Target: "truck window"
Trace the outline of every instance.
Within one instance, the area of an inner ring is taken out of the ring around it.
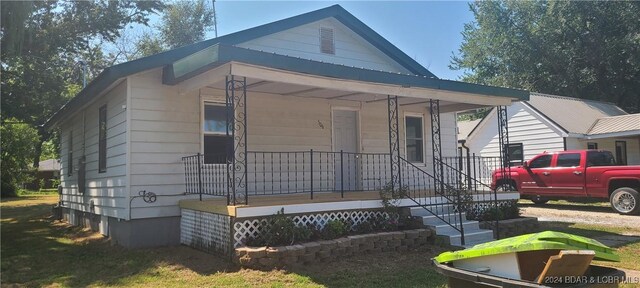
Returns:
[[[541,156],[540,156],[531,161],[530,165],[529,163],[529,168],[543,168],[550,167],[551,165],[551,163],[552,155],[543,155]]]
[[[587,154],[587,165],[588,167],[599,166],[615,166],[616,164],[615,160],[611,152],[603,151],[588,151]]]
[[[579,153],[563,153],[565,154],[560,154],[558,155],[556,167],[575,167],[580,166],[580,159],[581,154]]]

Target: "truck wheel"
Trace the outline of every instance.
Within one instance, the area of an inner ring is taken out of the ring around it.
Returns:
[[[640,213],[640,193],[634,189],[629,187],[623,187],[617,189],[611,194],[610,198],[610,202],[614,210],[619,213],[625,215],[632,215]]]
[[[534,197],[536,198],[532,198],[531,201],[536,205],[543,205],[547,203],[550,200],[539,197]]]
[[[496,191],[499,192],[513,192],[517,191],[517,189],[513,184],[507,183],[502,183],[496,187]]]

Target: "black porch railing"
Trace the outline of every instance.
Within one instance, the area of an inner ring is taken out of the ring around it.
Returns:
[[[293,152],[247,152],[246,186],[241,190],[249,195],[267,195],[309,193],[312,199],[314,192],[338,192],[342,193],[352,191],[379,191],[390,180],[389,163],[389,154],[377,153],[325,152],[309,150]],[[210,155],[199,154],[182,158],[185,168],[186,193],[229,197],[230,183],[227,162],[232,161],[225,155]]]
[[[447,157],[443,157],[442,161],[450,168],[445,170],[444,181],[455,186],[462,188],[475,191],[490,190],[490,187],[492,179],[492,173],[497,169],[501,168],[501,161],[500,157],[488,157],[476,156],[475,154],[468,157],[464,156]]]

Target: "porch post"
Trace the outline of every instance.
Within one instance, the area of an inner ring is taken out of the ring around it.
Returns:
[[[392,191],[396,191],[396,186],[400,192],[402,187],[400,160],[399,128],[398,111],[398,97],[388,95],[388,120],[389,138],[390,160],[390,171],[391,179],[390,183]]]
[[[508,127],[508,121],[507,106],[498,106],[497,109],[499,148],[500,156],[500,160],[503,173],[501,173],[503,181],[509,183],[510,175],[510,162],[508,148],[509,144]],[[496,218],[495,222],[496,228],[496,236],[499,240],[499,219]],[[497,210],[498,207],[497,198],[497,186],[495,191],[494,189],[494,206]]]
[[[247,130],[246,81],[246,77],[237,80],[234,75],[226,76],[226,86],[227,128],[227,135],[232,137],[233,141],[229,142],[227,152],[231,154],[227,160],[227,181],[229,193],[228,200],[229,204],[248,204],[247,165]]]
[[[441,126],[440,119],[439,100],[429,100],[430,106],[431,128],[432,143],[433,157],[433,174],[435,179],[441,183],[435,185],[436,193],[444,194],[444,168],[442,160]]]

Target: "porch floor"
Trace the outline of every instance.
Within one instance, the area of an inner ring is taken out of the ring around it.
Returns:
[[[336,202],[374,200],[380,199],[380,191],[350,191],[344,193],[344,199],[339,192],[315,192],[312,200],[309,193],[284,194],[264,195],[249,195],[249,205],[227,205],[227,201],[226,197],[219,197],[203,199],[202,201],[196,199],[180,200],[180,207],[183,208],[232,216],[236,216],[236,209],[241,208],[271,206],[280,206],[302,204]]]

